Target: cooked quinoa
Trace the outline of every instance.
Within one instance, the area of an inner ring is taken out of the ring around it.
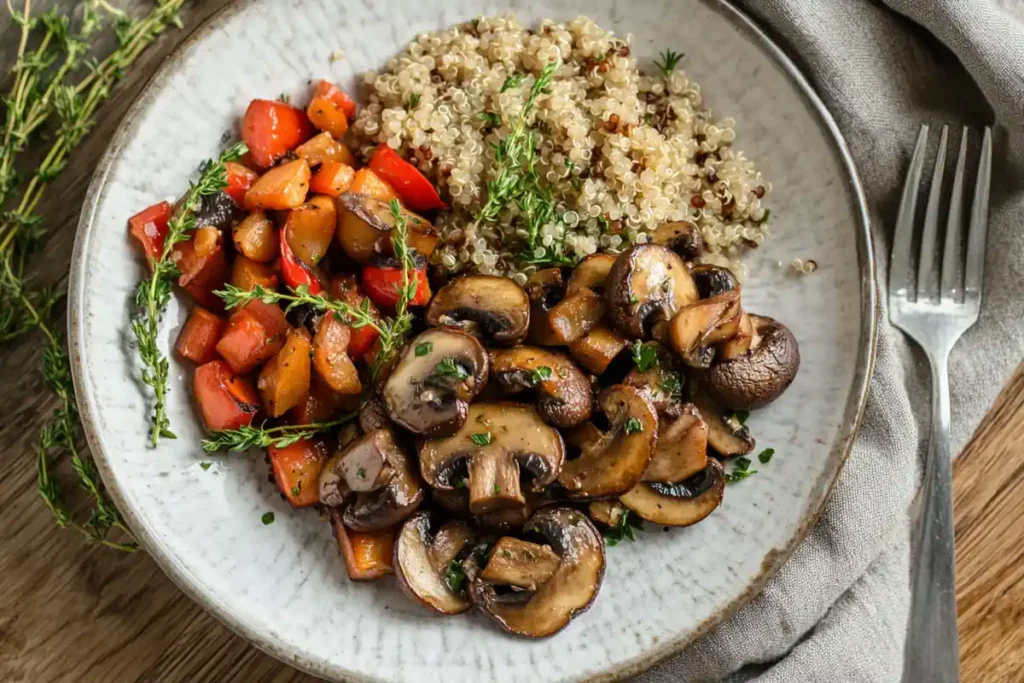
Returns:
[[[365,74],[369,102],[354,121],[353,132],[364,157],[379,143],[386,143],[415,164],[436,184],[453,209],[442,213],[436,225],[442,240],[432,260],[452,273],[468,269],[510,276],[522,283],[535,268],[514,257],[524,251],[526,232],[522,229],[517,205],[508,205],[494,222],[475,221],[487,199],[487,183],[497,171],[494,149],[516,126],[535,80],[550,62],[558,63],[550,86],[523,122],[534,131],[540,177],[551,189],[557,216],[540,230],[536,258],[557,250],[574,259],[600,251],[618,252],[633,243],[647,242],[648,233],[667,221],[691,220],[701,228],[707,249],[703,261],[729,266],[743,275],[738,258],[745,248],[758,246],[766,236],[768,211],[762,204],[772,186],[733,143],[736,137],[733,118],[716,119],[704,105],[699,86],[688,79],[680,65],[667,73],[631,53],[631,36],[621,38],[582,16],[562,25],[545,19],[535,31],[523,27],[510,15],[479,19],[441,32],[421,35],[379,72]]]

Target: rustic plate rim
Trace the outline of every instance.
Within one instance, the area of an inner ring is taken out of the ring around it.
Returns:
[[[841,426],[828,457],[829,466],[818,479],[796,533],[783,547],[767,552],[759,574],[730,603],[688,633],[659,643],[638,657],[586,679],[590,681],[613,681],[637,674],[678,653],[727,620],[759,594],[769,580],[775,576],[817,522],[849,456],[864,413],[876,355],[878,316],[877,277],[866,199],[856,166],[845,140],[832,115],[796,64],[753,19],[727,0],[698,0],[728,20],[740,33],[763,49],[795,86],[831,142],[849,182],[848,190],[856,216],[858,268],[860,272],[860,330],[855,372]],[[152,101],[156,87],[173,75],[183,54],[247,5],[247,0],[232,0],[205,19],[167,55],[130,105],[94,172],[82,208],[71,260],[69,281],[68,334],[71,368],[83,429],[106,489],[142,546],[180,590],[248,642],[281,661],[311,674],[349,681],[380,681],[346,668],[309,661],[282,646],[272,635],[251,628],[233,615],[223,602],[190,582],[188,573],[162,546],[159,539],[152,537],[125,500],[107,463],[92,414],[96,407],[88,394],[79,390],[86,386],[81,350],[83,346],[84,256],[95,225],[96,212],[113,165],[139,123],[140,115]]]

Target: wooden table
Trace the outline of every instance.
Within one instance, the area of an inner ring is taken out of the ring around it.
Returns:
[[[185,597],[143,552],[130,556],[84,544],[77,534],[58,530],[37,495],[33,444],[38,430],[56,405],[40,376],[41,340],[34,334],[0,350],[0,445],[0,505],[3,532],[0,538],[0,681],[41,683],[45,681],[94,682],[153,681],[243,683],[313,681],[250,646]],[[1024,433],[1024,369],[1005,388],[974,439],[955,467],[960,625],[964,681],[1024,681],[1024,563]],[[186,30],[165,36],[143,56],[102,112],[99,125],[86,140],[61,178],[44,214],[51,238],[36,262],[40,281],[64,284],[79,208],[94,165],[126,108],[161,60],[194,26],[226,1],[209,0],[193,4],[185,13]],[[5,15],[0,22],[0,64],[11,64],[14,29]],[[62,480],[72,488],[74,475],[62,470]],[[60,5],[71,6],[73,0],[58,0]]]

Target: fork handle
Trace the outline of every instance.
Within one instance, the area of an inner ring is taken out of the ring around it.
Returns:
[[[923,484],[923,497],[915,547],[918,555],[911,565],[915,567],[912,577],[911,605],[903,675],[903,683],[959,683],[959,656],[956,611],[954,533],[951,454],[949,441],[950,409],[948,378],[948,350],[931,358],[932,378],[932,428]]]

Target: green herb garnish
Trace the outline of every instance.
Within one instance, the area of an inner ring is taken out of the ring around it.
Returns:
[[[671,50],[665,50],[659,54],[661,61],[655,61],[654,63],[661,73],[663,78],[667,79],[675,69],[678,63],[684,57],[684,53],[677,53]]]
[[[657,347],[651,344],[644,344],[638,340],[632,344],[631,353],[633,361],[637,368],[643,373],[659,365]]]
[[[604,535],[605,541],[607,546],[611,547],[615,546],[624,540],[635,542],[634,529],[643,530],[643,524],[642,519],[635,515],[628,509],[623,509],[619,515],[615,525],[607,530]]]
[[[749,458],[741,457],[735,460],[733,470],[725,475],[725,479],[727,483],[734,483],[753,475],[758,471],[749,469],[751,462]]]
[[[677,373],[665,371],[661,373],[661,378],[658,387],[660,391],[673,398],[680,398],[682,393],[682,381]]]
[[[406,106],[407,109],[412,109],[416,108],[421,100],[421,93],[414,93],[410,95],[410,96]]]
[[[743,410],[737,410],[732,414],[741,426],[745,424],[749,416],[749,411]]]
[[[545,366],[540,366],[531,371],[530,378],[531,383],[534,387],[541,382],[550,379],[553,373],[552,368]]]
[[[470,436],[471,440],[478,446],[484,446],[488,445],[492,443],[492,435],[489,431],[484,433],[475,433]]]
[[[432,352],[433,347],[433,343],[428,341],[416,344],[414,353],[416,357],[420,357],[425,356]]]
[[[453,559],[449,563],[446,569],[445,576],[445,583],[450,590],[458,595],[465,595],[465,589],[467,578],[461,561],[457,559]]]
[[[643,431],[643,426],[641,422],[638,418],[632,417],[626,420],[624,429],[626,434],[629,435]]]
[[[775,454],[775,450],[772,448],[767,448],[760,452],[758,456],[758,460],[763,464],[769,463]]]
[[[302,425],[283,425],[269,428],[264,426],[255,427],[246,425],[234,430],[224,430],[213,432],[210,438],[202,440],[201,445],[205,452],[227,451],[232,452],[241,452],[258,447],[262,448],[271,447],[284,448],[304,439],[326,432],[351,421],[357,417],[359,413],[350,413],[329,422],[314,423]]]
[[[500,127],[502,122],[501,116],[493,112],[479,112],[477,118],[483,121],[488,127],[495,128]]]
[[[272,524],[275,520],[275,516],[274,512],[270,511],[264,513],[261,518],[262,524],[264,525],[268,525]]]
[[[431,376],[442,377],[453,377],[459,380],[463,380],[469,378],[469,374],[462,366],[457,363],[455,358],[451,357],[446,357],[436,364]]]
[[[517,87],[522,84],[524,77],[522,74],[517,73],[513,73],[506,78],[500,90],[500,93],[504,93],[510,89]]]
[[[493,486],[493,493],[496,495],[501,493],[501,487],[499,484],[495,483]]]
[[[278,98],[281,102],[286,104],[290,104],[290,96],[284,93],[281,93]]]

